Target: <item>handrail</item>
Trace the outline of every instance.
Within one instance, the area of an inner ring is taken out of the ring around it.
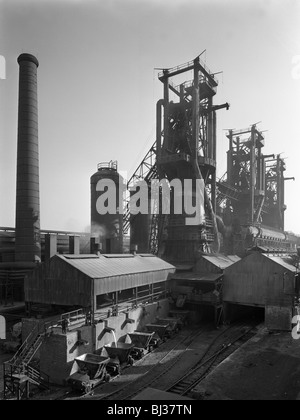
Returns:
[[[27,368],[27,373],[30,378],[34,379],[38,382],[42,384],[44,383],[45,385],[49,386],[50,380],[50,376],[45,373],[37,370],[32,367],[33,366],[28,365]]]
[[[143,296],[138,297],[138,298],[134,297],[125,301],[129,304],[138,303],[138,305],[143,305],[144,302],[151,300],[151,298],[155,299],[162,295],[166,295],[166,296],[170,293],[170,289],[162,289],[157,292]],[[95,313],[95,315],[94,319],[96,320],[107,319],[107,313]],[[125,313],[129,312],[127,311],[131,309],[132,309],[132,305],[128,305],[128,306],[118,310],[118,314]],[[118,306],[118,305],[111,305],[102,309],[107,309],[107,311],[112,312],[113,307]],[[119,305],[125,303],[123,302],[119,302]]]
[[[8,362],[12,364],[15,364],[18,359],[21,358],[29,342],[33,337],[34,336],[35,338],[38,334],[39,333],[35,333],[39,330],[39,324],[37,324],[26,338],[18,350],[14,355]]]
[[[77,310],[76,310],[62,314],[61,316],[61,320],[66,319],[66,318],[69,319],[74,316],[83,315],[85,315],[85,313],[83,309],[79,309]]]
[[[46,327],[47,323],[43,323],[41,324],[39,323],[35,325],[35,326],[31,331],[30,333],[23,342],[19,349],[18,350],[11,359],[7,362],[5,362],[10,364],[16,368],[20,365],[22,365],[22,360],[28,351],[30,347],[31,346],[32,346],[39,335],[42,336],[47,332],[47,328]]]
[[[117,171],[118,167],[118,165],[117,161],[112,161],[112,160],[108,162],[102,162],[97,165],[97,169],[99,170],[100,169],[112,169],[116,171]]]
[[[49,389],[50,380],[50,376],[43,372],[37,370],[28,364],[24,370],[24,366],[16,366],[8,361],[9,362],[4,362],[3,365],[4,370],[3,372],[5,376],[10,375],[12,375],[18,373],[23,373],[33,380],[34,380],[40,384],[48,387]]]
[[[84,237],[89,235],[89,233],[85,232],[77,232],[65,231],[53,230],[41,229],[41,235],[49,234],[66,235],[71,236],[73,235],[82,236]],[[15,227],[6,227],[0,226],[0,231],[15,233]]]
[[[195,60],[191,60],[191,61],[179,65],[172,68],[166,69],[164,69],[168,71],[167,75],[168,73],[172,73],[183,70],[186,68],[187,70],[194,67]],[[218,83],[217,79],[213,75],[208,67],[198,55],[197,59],[199,59],[199,63],[204,70]],[[164,77],[165,73],[164,71],[158,73],[158,78],[160,79]]]
[[[190,88],[194,85],[194,80],[188,80],[181,84],[177,85],[175,85],[171,82],[168,83],[173,86],[175,90],[180,90],[180,86],[183,85],[185,89]],[[216,91],[216,88],[214,87],[206,76],[201,76],[199,79],[199,84],[206,83],[210,86],[210,88]]]
[[[187,62],[174,67],[169,69],[164,69],[171,73],[174,72],[181,70],[185,68],[188,68],[194,65],[194,60]],[[158,73],[158,78],[160,78],[164,76],[164,71]]]

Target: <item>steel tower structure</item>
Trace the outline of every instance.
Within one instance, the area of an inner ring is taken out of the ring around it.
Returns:
[[[229,104],[214,106],[213,101],[218,83],[214,76],[198,56],[192,61],[170,69],[163,70],[158,76],[164,87],[164,98],[157,103],[157,137],[156,142],[157,170],[160,179],[166,178],[170,182],[175,179],[179,179],[183,183],[187,179],[193,180],[193,195],[196,194],[195,180],[201,180],[205,183],[204,196],[204,217],[201,223],[191,226],[186,225],[186,213],[178,214],[171,213],[168,218],[164,233],[165,241],[164,258],[170,261],[193,262],[197,259],[199,252],[219,251],[219,238],[216,213],[216,110],[223,108],[229,109]],[[180,84],[176,86],[171,79],[180,74],[193,71],[193,79]],[[158,238],[162,238],[163,234],[159,230],[165,228],[158,222]],[[171,93],[175,93],[176,101],[170,101]],[[173,189],[171,190],[171,204],[174,199]]]
[[[229,140],[229,149],[227,153],[227,172],[217,183],[217,212],[222,218],[222,232],[224,240],[223,252],[242,254],[247,244],[251,247],[256,244],[260,244],[285,249],[289,248],[284,229],[284,213],[286,209],[284,202],[284,185],[286,181],[295,178],[286,178],[284,174],[286,167],[284,160],[278,155],[263,155],[263,149],[265,142],[263,134],[254,124],[248,128],[240,130],[229,130],[227,136]],[[246,238],[251,238],[250,242]]]

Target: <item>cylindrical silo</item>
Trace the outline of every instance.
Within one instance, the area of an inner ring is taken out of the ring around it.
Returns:
[[[122,192],[123,183],[123,179],[119,174],[117,168],[117,162],[113,161],[98,164],[98,169],[96,173],[92,175],[91,180],[91,237],[99,239],[101,252],[109,254],[118,253],[123,253],[123,215],[121,210],[123,206]]]
[[[16,224],[15,257],[15,261],[33,262],[40,261],[41,257],[40,230],[40,211],[39,188],[39,161],[38,138],[38,112],[37,89],[37,68],[39,64],[37,58],[30,54],[22,54],[18,57],[19,69],[19,94],[18,117],[17,176],[16,207]]]

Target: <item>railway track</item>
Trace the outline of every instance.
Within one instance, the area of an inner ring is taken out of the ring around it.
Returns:
[[[245,342],[249,340],[255,334],[253,331],[258,324],[257,322],[252,324],[244,322],[240,322],[231,325],[217,335],[212,341],[194,366],[178,380],[162,390],[184,396],[192,396],[191,391],[217,366]],[[107,400],[129,400],[145,389],[151,386],[161,389],[159,382],[164,376],[169,374],[185,355],[192,345],[204,333],[210,331],[210,327],[206,325],[200,329],[190,331],[190,334],[186,336],[169,349],[167,345],[171,340],[164,345],[164,350],[162,345],[159,349],[162,354],[162,358],[153,366],[149,369],[137,380],[136,379],[127,383],[114,391],[103,395],[93,395],[94,391],[81,396],[75,395],[72,391],[68,391],[65,395],[56,399],[84,399]],[[143,359],[135,364],[135,366],[141,365],[145,359]],[[96,393],[101,392],[102,386],[96,388]],[[114,380],[118,379],[118,376],[112,379]]]
[[[164,390],[178,395],[192,397],[192,390],[204,380],[210,372],[235,351],[244,343],[250,339],[255,334],[253,331],[257,324],[250,326],[246,324],[241,324],[228,329],[221,333],[210,345],[197,364],[181,378],[170,387]],[[220,342],[221,337],[223,342],[221,344]]]
[[[230,326],[223,331],[212,341],[195,366],[188,371],[182,378],[163,390],[174,393],[179,395],[188,396],[192,389],[197,385],[207,376],[209,372],[224,360],[238,348],[241,344],[237,344],[242,338],[246,341],[250,338],[249,333],[255,328],[257,324],[249,327],[249,323],[238,323]],[[170,364],[166,365],[166,368],[153,378],[138,381],[138,389],[125,393],[120,390],[112,394],[106,396],[102,399],[113,399],[130,400],[143,390],[157,383],[156,388],[160,389],[159,380],[169,373],[172,368],[179,363],[190,346],[204,332],[204,328],[199,334],[191,339],[182,353],[177,357]],[[222,340],[221,344],[218,343]]]

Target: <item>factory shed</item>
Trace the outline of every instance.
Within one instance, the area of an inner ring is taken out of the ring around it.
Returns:
[[[48,264],[43,264],[27,277],[25,284],[25,299],[27,303],[33,303],[90,308],[93,310],[105,303],[117,304],[120,297],[126,299],[133,296],[133,291],[151,291],[160,285],[165,289],[169,275],[175,271],[175,267],[150,254],[136,255],[129,254],[111,255],[54,255]]]
[[[196,272],[207,273],[222,273],[228,267],[240,260],[239,256],[233,255],[229,255],[229,256],[221,254],[211,254],[209,255],[202,255],[200,259],[197,262],[195,270]]]
[[[178,273],[171,275],[170,285],[171,295],[175,302],[177,307],[185,306],[185,309],[196,311],[203,316],[204,312],[208,313],[210,306],[214,314],[214,319],[217,326],[219,324],[222,313],[222,297],[223,277],[223,273],[214,273],[178,272]]]
[[[296,294],[296,267],[292,265],[293,259],[288,256],[278,256],[257,252],[253,252],[238,262],[225,269],[224,277],[223,298],[225,309],[225,317],[230,317],[230,305],[236,305],[260,308],[265,309],[265,322],[268,329],[275,330],[291,330],[295,296]]]

